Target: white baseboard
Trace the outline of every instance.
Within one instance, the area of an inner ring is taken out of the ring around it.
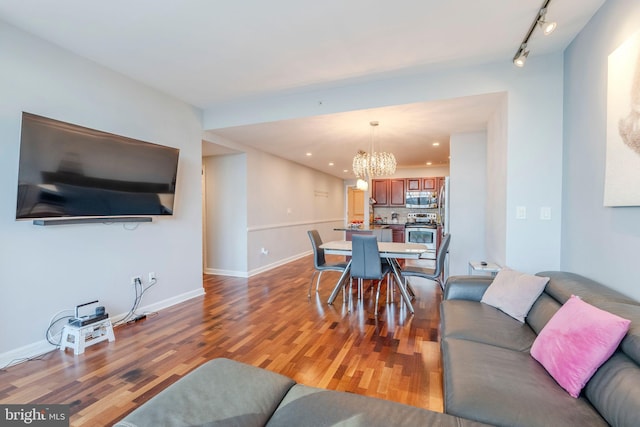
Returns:
[[[51,345],[47,340],[43,340],[0,354],[0,368],[6,367],[21,363],[54,350],[58,347]]]
[[[244,278],[248,278],[249,277],[248,273],[243,271],[227,270],[211,268],[205,268],[204,270],[205,274],[218,275],[236,277]]]
[[[205,274],[219,275],[226,276],[246,278],[253,276],[257,274],[262,273],[281,266],[296,260],[312,254],[312,251],[306,251],[306,252],[282,259],[275,262],[249,271],[250,272],[241,271],[227,270],[211,268],[205,268],[204,270]]]
[[[0,368],[15,365],[57,349],[57,346],[51,345],[46,339],[0,354]],[[204,295],[204,288],[200,288],[145,306],[139,307],[137,313],[156,312],[196,297]],[[124,318],[128,313],[124,313],[109,317],[114,324]]]
[[[254,269],[249,272],[249,277],[253,276],[260,273],[265,272],[270,270],[281,266],[291,262],[309,255],[311,252],[308,251],[303,253],[286,258],[282,259],[270,264]]]

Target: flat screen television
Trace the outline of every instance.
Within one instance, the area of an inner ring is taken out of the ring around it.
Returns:
[[[154,215],[173,215],[174,207],[179,149],[133,139],[108,133],[23,112],[21,131],[16,219],[101,218]]]

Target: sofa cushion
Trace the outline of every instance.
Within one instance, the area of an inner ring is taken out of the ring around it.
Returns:
[[[227,359],[220,358],[207,362],[164,390],[116,424],[117,427],[139,427],[217,425],[244,426],[264,426],[285,395],[295,383],[292,379],[276,373]]]
[[[640,302],[636,301],[631,298],[600,283],[577,274],[573,273],[558,271],[543,271],[535,274],[538,276],[549,277],[549,283],[544,291],[563,305],[572,295],[576,295],[580,297],[586,302],[593,305],[598,306],[600,301],[609,302],[617,302],[635,305],[640,305]]]
[[[526,319],[526,323],[531,327],[536,334],[539,334],[540,332],[561,306],[562,304],[558,302],[547,294],[546,292],[543,292],[533,305],[530,310]]]
[[[481,302],[497,308],[519,321],[523,322],[533,304],[543,291],[549,279],[524,273],[507,268],[503,268],[497,275],[482,297]]]
[[[393,426],[408,427],[440,426],[445,427],[472,427],[485,425],[474,421],[460,419],[456,417],[402,404],[345,392],[325,390],[301,385],[295,385],[286,396],[268,423],[269,427],[311,426],[318,427],[328,426],[383,427]]]
[[[536,337],[529,326],[518,321],[492,306],[476,302],[464,300],[446,300],[441,303],[441,338],[456,338],[470,340],[520,351],[528,351]]]
[[[640,406],[640,393],[638,393],[638,384],[640,384],[640,368],[622,352],[616,352],[610,359],[601,366],[584,388],[583,393],[604,418],[613,426],[637,426]]]
[[[545,369],[526,352],[520,352],[471,341],[449,338],[445,338],[442,342],[444,397],[445,412],[457,416],[473,419],[490,424],[513,427],[520,426],[542,427],[555,426],[606,426],[607,424],[585,397],[574,399],[561,389]]]
[[[542,364],[558,383],[562,387],[573,397],[577,397],[587,382],[599,367],[611,356],[618,346],[629,328],[630,321],[605,311],[586,303],[576,296],[572,296],[556,313],[543,329],[534,342],[531,349],[531,355]]]
[[[638,364],[640,364],[640,305],[612,302],[601,302],[596,305],[599,308],[627,319],[631,320],[631,325],[621,344],[621,348],[624,353]]]
[[[487,289],[491,284],[494,278],[487,276],[479,276],[450,276],[446,281],[443,298],[445,300],[457,299],[474,301],[479,302],[482,298]]]

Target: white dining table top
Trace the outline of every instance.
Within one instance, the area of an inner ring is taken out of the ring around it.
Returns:
[[[378,247],[381,257],[390,258],[416,259],[428,251],[427,247],[425,245],[412,243],[388,242],[378,242]],[[347,255],[347,256],[351,255],[352,247],[352,241],[339,240],[337,241],[331,241],[323,243],[320,248],[324,249],[327,254]]]

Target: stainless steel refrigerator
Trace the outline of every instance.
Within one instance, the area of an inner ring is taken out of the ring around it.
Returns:
[[[438,213],[442,227],[442,235],[449,233],[449,214],[450,204],[449,200],[450,196],[450,176],[445,177],[439,190],[438,197]]]
[[[443,236],[450,233],[450,177],[446,176],[443,181],[438,195],[438,212],[440,219],[442,234]],[[449,272],[449,256],[447,252],[445,258],[443,272],[443,283],[448,278]],[[453,243],[454,236],[451,236],[452,242],[449,247],[449,253]]]

